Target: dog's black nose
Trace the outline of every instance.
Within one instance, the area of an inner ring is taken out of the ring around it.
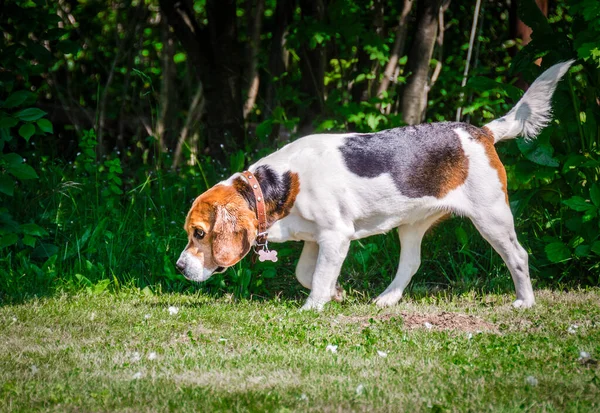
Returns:
[[[176,265],[177,269],[181,272],[183,272],[185,265],[181,259],[179,259],[176,263]]]

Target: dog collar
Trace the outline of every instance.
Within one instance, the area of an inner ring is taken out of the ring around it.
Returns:
[[[277,261],[277,251],[270,251],[268,247],[268,239],[266,209],[264,196],[260,186],[254,174],[249,171],[245,171],[241,173],[243,174],[247,180],[254,194],[256,207],[256,214],[258,221],[258,233],[256,237],[255,251],[258,255],[261,262],[268,260],[275,262]]]

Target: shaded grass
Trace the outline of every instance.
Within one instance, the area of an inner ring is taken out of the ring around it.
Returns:
[[[203,294],[165,294],[149,296],[129,290],[120,294],[65,295],[0,307],[0,407],[4,411],[163,411],[170,410],[193,411],[365,411],[479,411],[486,410],[597,411],[600,407],[600,370],[597,365],[578,362],[581,350],[590,353],[594,360],[600,357],[600,289],[564,293],[538,291],[538,307],[522,311],[511,310],[512,295],[432,294],[406,299],[395,308],[380,310],[351,293],[347,304],[331,304],[322,314],[298,312],[299,302],[286,300],[241,301],[227,295],[215,300]],[[498,332],[469,333],[465,331],[411,328],[404,323],[402,314],[434,315],[444,311],[472,315],[496,326]],[[337,354],[326,351],[327,345],[338,345]],[[176,306],[180,312],[171,316],[169,306]],[[577,325],[574,335],[566,331],[573,325]]]

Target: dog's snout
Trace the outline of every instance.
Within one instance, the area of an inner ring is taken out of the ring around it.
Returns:
[[[185,264],[183,260],[181,258],[177,260],[176,265],[177,269],[181,272],[183,272],[185,268]]]

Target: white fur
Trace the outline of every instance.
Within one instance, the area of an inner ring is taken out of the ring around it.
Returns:
[[[517,292],[516,306],[531,306],[535,302],[529,279],[526,254],[516,240],[510,208],[507,204],[498,172],[493,168],[482,144],[473,138],[462,128],[455,129],[469,162],[469,172],[465,182],[440,199],[430,196],[411,198],[402,196],[387,173],[375,178],[362,178],[349,171],[345,166],[339,149],[348,135],[313,135],[297,140],[251,166],[251,172],[261,165],[267,165],[280,174],[290,170],[299,174],[300,190],[290,214],[273,225],[269,230],[269,241],[280,242],[291,240],[306,242],[296,269],[296,275],[301,284],[312,290],[303,309],[321,309],[331,298],[341,296],[336,282],[351,241],[398,228],[402,247],[396,276],[390,286],[374,301],[380,306],[394,305],[399,301],[405,288],[420,265],[421,240],[428,228],[444,215],[450,212],[470,217],[484,237],[491,243],[505,260],[513,277]]]
[[[552,66],[536,79],[516,105],[504,116],[485,125],[494,134],[495,142],[521,136],[528,138],[535,138],[539,133],[551,121],[551,98],[558,82],[575,60],[569,60]]]
[[[176,265],[180,268],[183,268],[184,276],[191,281],[200,282],[206,281],[213,273],[215,269],[211,270],[204,268],[202,261],[186,250],[181,253]]]
[[[473,137],[463,128],[458,127],[454,130],[468,160],[468,175],[463,184],[451,190],[441,199],[431,196],[412,198],[402,195],[387,172],[371,179],[358,176],[347,168],[339,148],[343,146],[346,138],[355,134],[325,134],[308,136],[291,143],[248,168],[253,173],[260,165],[267,165],[280,175],[290,171],[299,175],[300,190],[288,216],[278,221],[268,230],[270,242],[280,242],[291,240],[306,242],[296,269],[296,275],[301,284],[312,291],[302,309],[321,309],[329,300],[342,298],[337,280],[351,241],[398,228],[402,248],[397,273],[391,284],[375,301],[379,306],[394,305],[399,301],[405,288],[420,266],[421,241],[427,229],[445,214],[452,213],[469,217],[485,239],[492,245],[505,261],[515,284],[517,300],[512,304],[516,307],[531,307],[535,302],[529,274],[527,254],[517,241],[512,216],[498,172],[493,166],[481,141]],[[550,114],[550,99],[558,81],[573,62],[569,61],[553,66],[535,81],[525,95],[507,115],[486,125],[494,133],[495,142],[521,135],[533,137],[548,123]],[[236,174],[222,184],[229,185],[242,174]],[[196,268],[205,280],[207,271]]]

